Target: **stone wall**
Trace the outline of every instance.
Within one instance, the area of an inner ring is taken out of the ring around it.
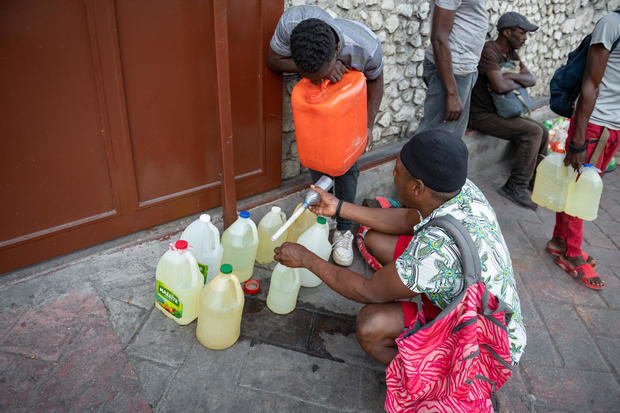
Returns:
[[[385,91],[373,132],[373,145],[375,149],[411,135],[415,131],[422,116],[425,87],[422,78],[424,51],[430,40],[429,0],[285,0],[285,8],[301,4],[316,5],[328,11],[332,16],[360,21],[376,33],[382,43]],[[565,62],[568,52],[577,46],[583,37],[591,31],[595,23],[602,15],[620,6],[620,0],[486,0],[489,13],[489,38],[495,38],[497,34],[494,26],[500,16],[507,11],[518,11],[540,27],[538,31],[530,34],[527,42],[520,52],[521,58],[537,79],[537,84],[529,90],[533,97],[548,95],[549,81],[555,69]],[[305,170],[297,158],[297,149],[290,105],[290,93],[298,78],[293,76],[284,78],[283,109],[283,160],[282,179],[290,178],[298,175]]]

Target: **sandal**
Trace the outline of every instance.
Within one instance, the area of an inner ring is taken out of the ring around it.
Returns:
[[[561,256],[556,258],[555,263],[561,268],[570,274],[575,280],[580,281],[587,287],[596,290],[602,290],[606,285],[597,285],[593,284],[588,281],[593,278],[600,278],[592,266],[587,263],[577,267],[573,268],[561,259]]]
[[[361,254],[364,259],[373,270],[378,271],[382,268],[381,264],[374,256],[369,253],[365,246],[364,239],[366,232],[371,228],[369,227],[360,225],[360,226],[356,234],[355,233],[356,244]]]
[[[596,259],[593,257],[589,256],[586,252],[582,251],[582,256],[591,267],[594,268],[596,267]],[[556,249],[551,248],[547,246],[546,251],[551,255],[555,257],[557,257],[561,256],[564,252]]]

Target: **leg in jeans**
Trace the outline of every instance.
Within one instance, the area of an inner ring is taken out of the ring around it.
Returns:
[[[470,118],[471,126],[482,133],[494,136],[503,139],[516,142],[518,146],[514,159],[510,177],[505,185],[511,189],[522,190],[527,189],[535,171],[537,165],[541,158],[546,152],[548,141],[548,132],[544,125],[529,118],[520,118],[504,119],[494,113],[473,113]]]
[[[463,105],[463,112],[458,120],[453,122],[444,122],[446,94],[444,85],[434,64],[427,60],[424,60],[424,80],[427,86],[426,97],[424,103],[424,115],[416,132],[418,133],[429,129],[440,128],[462,137],[466,130],[469,117],[469,112],[471,95],[471,91],[477,78],[477,72],[472,73],[465,75],[456,75],[455,79],[460,100]]]
[[[334,178],[335,196],[343,201],[351,203],[355,203],[356,190],[359,173],[357,161],[345,174]],[[349,220],[337,218],[337,230],[342,231],[352,230],[352,222]],[[311,175],[313,182],[315,182],[324,174],[314,170],[310,170]]]

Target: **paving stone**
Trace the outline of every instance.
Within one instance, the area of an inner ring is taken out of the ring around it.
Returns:
[[[556,409],[573,412],[612,412],[620,403],[620,388],[611,373],[558,368],[546,366],[541,366],[529,362],[523,364],[523,369],[527,377],[531,392],[537,397],[544,401],[548,410]]]
[[[564,366],[562,358],[556,349],[546,328],[534,327],[527,327],[527,345],[521,361],[528,361],[537,362],[543,365],[548,365],[560,367]]]
[[[614,245],[607,235],[596,225],[592,222],[584,221],[583,230],[583,238],[585,242],[582,248],[587,251],[588,246],[592,246],[596,247],[607,248],[614,247]]]
[[[118,411],[150,411],[150,407],[141,397],[138,381],[127,361],[109,321],[105,319],[93,318],[87,320],[71,344],[67,344],[62,357],[54,367],[49,379],[39,387],[32,403],[33,410],[51,409],[85,411],[100,408]]]
[[[510,220],[506,225],[502,225],[501,228],[510,252],[513,268],[515,272],[524,272],[535,273],[540,272],[540,268],[544,268],[544,264],[539,251],[531,245],[518,222]]]
[[[348,364],[358,365],[381,371],[385,371],[385,366],[375,360],[364,352],[360,346],[355,333],[355,319],[321,314],[317,314],[313,323],[312,334],[308,343],[308,351],[310,354],[345,362]]]
[[[539,313],[542,314],[540,303],[546,301],[560,303],[568,303],[578,305],[591,305],[602,306],[606,305],[596,292],[582,285],[573,279],[566,273],[562,272],[561,274],[538,279],[532,279],[524,278],[524,282],[535,304],[539,310]]]
[[[517,366],[513,371],[510,378],[496,394],[499,404],[499,412],[504,413],[529,413],[529,409],[522,399],[528,393],[524,382],[521,376],[519,367]]]
[[[297,309],[286,315],[281,315],[273,313],[266,305],[264,301],[246,296],[241,327],[241,333],[243,337],[251,338],[266,343],[299,351],[305,351],[307,342],[311,331],[313,314],[308,311]]]
[[[304,401],[276,394],[261,391],[244,387],[238,387],[236,392],[229,405],[219,412],[241,413],[245,412],[249,413],[258,412],[298,412],[305,413],[326,412],[331,412],[352,411],[350,410],[342,410],[314,404],[310,401]]]
[[[613,310],[605,308],[596,308],[584,306],[577,306],[576,308],[577,312],[588,328],[594,335],[601,335],[620,338],[620,310]]]
[[[177,369],[169,366],[132,356],[129,356],[128,359],[135,370],[139,381],[141,390],[144,397],[151,407],[156,407],[159,401],[164,394],[169,385],[176,375]]]
[[[163,412],[175,411],[204,412],[213,412],[228,411],[236,393],[238,384],[244,375],[250,375],[254,373],[245,365],[247,357],[251,356],[250,342],[246,340],[237,341],[233,346],[225,350],[215,351],[207,349],[194,340],[194,345],[188,352],[186,360],[176,373],[159,405],[157,410]]]
[[[591,336],[572,305],[560,304],[548,302],[540,302],[538,304],[551,336],[564,361],[566,367],[576,369],[596,370],[603,371],[609,371],[609,366],[604,360]]]
[[[520,274],[515,274],[515,278],[517,286],[517,290],[519,297],[522,315],[526,329],[530,327],[543,327],[544,325],[540,317],[531,297],[529,292],[525,286],[521,278],[523,276]]]
[[[305,354],[268,345],[259,344],[254,346],[245,363],[242,374],[239,379],[239,385],[272,393],[283,395],[330,408],[348,409],[352,406],[356,406],[359,396],[361,367],[346,364],[309,356]],[[291,375],[290,371],[295,371],[296,375]]]
[[[601,351],[606,358],[608,362],[612,365],[617,375],[620,374],[620,338],[614,337],[603,337],[595,336],[594,339],[598,344]]]
[[[384,408],[387,388],[385,378],[385,366],[382,370],[368,369],[362,369],[361,374],[361,381],[359,407],[357,411],[366,412],[385,412]]]
[[[316,287],[309,288],[301,287],[298,296],[297,308],[302,309],[317,310],[322,310],[337,314],[355,316],[364,305],[343,297],[331,289],[323,283]]]
[[[82,324],[93,318],[102,318],[106,316],[105,307],[93,290],[70,292],[52,301],[30,309],[24,312],[15,325],[6,336],[0,347],[3,350],[51,361],[57,361],[61,354],[66,344],[70,342],[80,329]],[[40,337],[45,337],[44,341]]]
[[[196,321],[184,326],[180,326],[174,321],[166,317],[159,309],[155,308],[151,312],[139,333],[135,335],[133,340],[126,348],[127,353],[144,359],[151,360],[173,367],[177,367],[181,365],[185,359],[186,355],[196,341],[195,333]]]
[[[109,318],[118,337],[122,347],[126,347],[129,342],[143,322],[148,312],[148,311],[128,303],[119,301],[105,296],[103,299],[109,314]]]
[[[110,258],[110,265],[114,265],[94,281],[97,288],[101,295],[125,302],[129,301],[134,305],[147,310],[153,306],[155,294],[155,270],[151,263],[147,263],[123,260],[119,263]],[[115,257],[120,254],[114,254]]]
[[[8,412],[11,411],[29,411],[30,401],[32,400],[38,386],[41,382],[46,380],[52,369],[52,363],[19,355],[0,353],[0,411]]]
[[[606,303],[610,308],[616,309],[620,309],[620,294],[617,292],[620,292],[620,277],[616,274],[620,274],[620,268],[614,269],[613,271],[609,268],[597,268],[597,272],[601,278],[605,281],[605,288],[599,292],[600,296]]]
[[[597,261],[597,267],[596,269],[598,273],[600,268],[607,268],[620,269],[620,248],[611,248],[589,247],[588,253],[595,257]]]
[[[22,314],[28,309],[25,307],[16,305],[15,303],[14,308],[9,308],[0,313],[0,344],[4,338],[15,324],[18,322]]]

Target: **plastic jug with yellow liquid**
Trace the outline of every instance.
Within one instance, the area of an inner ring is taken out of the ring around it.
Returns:
[[[564,165],[564,161],[565,155],[563,154],[552,152],[541,161],[536,170],[536,176],[532,196],[532,201],[539,205],[556,212],[560,212],[564,211],[568,190],[568,185],[572,174],[568,167]]]
[[[219,230],[211,222],[211,217],[207,214],[202,214],[199,219],[194,221],[185,229],[180,238],[187,241],[197,262],[204,279],[205,284],[215,277],[218,272],[220,266],[223,253],[223,248],[220,242],[220,237]]]
[[[291,312],[295,309],[300,285],[300,280],[299,273],[297,268],[291,268],[278,263],[273,270],[266,302],[267,307],[273,312],[277,314],[287,314]]]
[[[245,298],[238,278],[233,274],[231,265],[223,264],[218,275],[205,286],[200,295],[200,309],[196,331],[196,337],[203,346],[213,350],[225,349],[233,345],[239,338],[242,315]]]
[[[578,174],[575,170],[568,185],[568,193],[564,212],[569,215],[574,216],[589,221],[596,219],[601,195],[603,188],[602,181],[597,168],[590,164],[584,164]]]
[[[328,80],[319,85],[315,85],[307,78],[300,80],[292,90],[291,101],[299,160],[303,166],[333,176],[343,175],[357,160],[365,150],[367,139],[367,101],[365,76],[359,71],[349,70],[340,81],[333,83]]]
[[[286,241],[291,242],[297,242],[299,236],[314,224],[319,217],[308,209],[305,209],[304,211],[298,219],[292,223],[288,230]],[[303,206],[303,203],[299,203],[294,210],[293,215]]]
[[[270,239],[276,232],[286,221],[286,216],[279,206],[273,206],[269,212],[260,220],[258,227],[258,235],[259,241],[256,262],[263,264],[269,263],[274,261],[274,249],[285,242],[287,235],[286,231],[274,241]]]
[[[297,242],[304,246],[324,260],[328,260],[332,249],[328,238],[329,234],[329,230],[324,217],[319,216],[316,222],[302,234],[299,237]],[[306,268],[298,268],[301,286],[306,287],[315,287],[321,284],[322,280]]]
[[[252,277],[258,245],[258,233],[255,223],[251,220],[249,211],[240,211],[238,219],[223,232],[221,241],[224,251],[223,250],[222,264],[231,264],[235,270],[235,274],[241,283]]]
[[[199,270],[196,260],[188,249],[188,243],[184,239],[170,245],[170,249],[160,259],[156,268],[156,305],[165,315],[181,325],[189,324],[197,317],[199,308],[199,297],[204,283],[204,279]]]

